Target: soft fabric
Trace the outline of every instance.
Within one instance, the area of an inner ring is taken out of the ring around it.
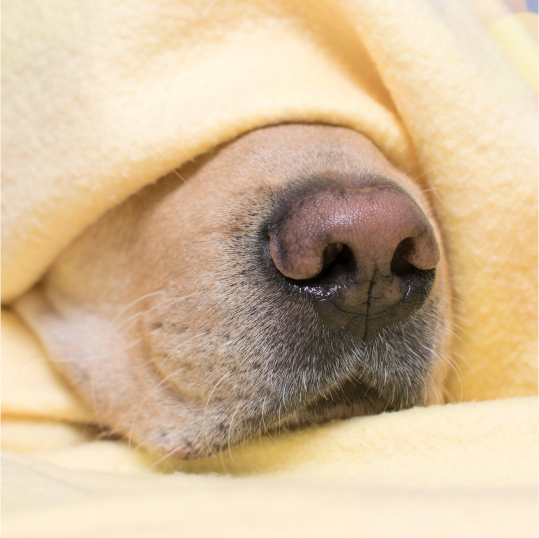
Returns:
[[[534,488],[441,488],[433,489],[366,487],[310,482],[270,482],[264,478],[232,479],[224,477],[172,475],[165,476],[125,475],[67,470],[18,456],[7,457],[3,472],[4,487],[16,492],[9,501],[9,515],[3,522],[4,535],[15,538],[31,537],[70,538],[108,538],[246,537],[326,537],[351,536],[384,538],[403,537],[505,537],[534,538],[537,534],[537,498]]]
[[[190,462],[162,461],[126,441],[98,440],[86,426],[88,411],[54,372],[37,344],[14,314],[3,313],[4,342],[3,355],[4,387],[2,408],[12,410],[2,418],[4,535],[22,537],[95,537],[118,536],[153,537],[184,536],[326,536],[348,531],[366,537],[399,536],[531,536],[537,535],[537,397],[435,406],[342,421],[280,435],[254,439],[221,455]],[[13,394],[25,395],[27,417],[15,413]]]
[[[252,441],[216,458],[186,463],[161,462],[125,441],[100,439],[88,411],[50,365],[34,336],[9,309],[2,315],[2,443],[5,450],[3,500],[8,509],[3,526],[9,536],[177,536],[180,527],[186,536],[233,535],[336,535],[345,531],[365,536],[536,535],[537,435],[537,245],[536,45],[532,13],[512,13],[501,1],[347,0],[195,0],[11,2],[3,2],[3,95],[2,300],[7,306],[35,284],[64,247],[108,209],[182,163],[223,142],[259,126],[286,121],[317,122],[347,126],[366,134],[390,159],[429,190],[445,237],[451,265],[456,319],[453,370],[447,382],[455,404],[359,418]]]

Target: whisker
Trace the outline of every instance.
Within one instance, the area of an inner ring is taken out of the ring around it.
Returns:
[[[140,137],[165,163],[166,161],[158,151],[146,140],[142,137]],[[173,172],[185,183],[187,183],[187,181],[174,169],[172,169],[172,173]]]
[[[214,392],[218,386],[229,374],[229,372],[226,372],[216,384],[212,390],[208,398],[204,413],[203,426],[206,443],[212,455],[215,456],[215,455],[208,441],[206,427],[206,415],[210,400]]]
[[[157,291],[155,292],[149,293],[138,298],[130,303],[120,311],[110,323],[111,328],[117,320],[128,310],[133,306],[139,302],[153,296],[167,293],[164,291]]]
[[[239,402],[232,416],[229,426],[227,439],[228,443],[228,451],[233,464],[235,464],[235,462],[232,455],[231,448],[231,436],[232,428],[236,413],[238,410],[241,404],[241,402]]]

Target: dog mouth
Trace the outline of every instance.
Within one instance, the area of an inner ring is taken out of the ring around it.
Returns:
[[[356,379],[347,379],[336,388],[322,392],[310,401],[277,422],[269,429],[280,431],[336,420],[341,420],[359,416],[378,414],[390,410],[396,410],[388,399],[379,394],[377,390],[368,386]]]

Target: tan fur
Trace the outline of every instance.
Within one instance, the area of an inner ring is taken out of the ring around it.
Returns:
[[[157,452],[178,457],[198,457],[224,448],[260,431],[364,413],[380,412],[387,408],[441,402],[452,323],[448,287],[448,271],[441,234],[427,197],[413,180],[395,168],[369,140],[354,131],[334,127],[290,124],[262,129],[248,134],[162,178],[112,210],[75,241],[58,259],[39,286],[15,306],[42,338],[55,362],[95,412],[99,423]],[[413,197],[433,224],[442,255],[431,297],[439,302],[441,315],[428,327],[436,332],[431,367],[424,380],[425,390],[408,398],[406,404],[392,404],[390,381],[385,390],[379,381],[373,383],[380,396],[349,408],[337,405],[321,412],[310,410],[314,401],[336,397],[350,373],[345,369],[326,381],[310,371],[287,370],[295,352],[285,361],[282,357],[291,349],[301,353],[302,341],[281,342],[278,337],[286,326],[286,308],[257,288],[258,277],[249,252],[249,238],[266,207],[266,198],[296,177],[323,174],[338,177],[375,171],[395,180]]]

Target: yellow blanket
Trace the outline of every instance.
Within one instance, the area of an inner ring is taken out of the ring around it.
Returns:
[[[215,459],[171,465],[120,441],[95,440],[91,415],[53,370],[29,330],[7,309],[2,318],[2,445],[9,451],[4,457],[5,530],[9,536],[178,536],[227,535],[331,535],[346,531],[366,536],[419,535],[532,535],[536,532],[535,491],[537,480],[537,335],[536,90],[537,45],[532,32],[538,16],[525,12],[513,13],[498,0],[429,2],[418,0],[217,1],[43,2],[4,2],[3,79],[2,299],[6,306],[30,288],[67,244],[105,211],[170,170],[214,146],[258,126],[285,121],[322,122],[347,126],[367,134],[395,163],[432,191],[452,262],[456,317],[455,373],[447,381],[455,402],[470,402],[353,419],[278,437],[255,440]]]

